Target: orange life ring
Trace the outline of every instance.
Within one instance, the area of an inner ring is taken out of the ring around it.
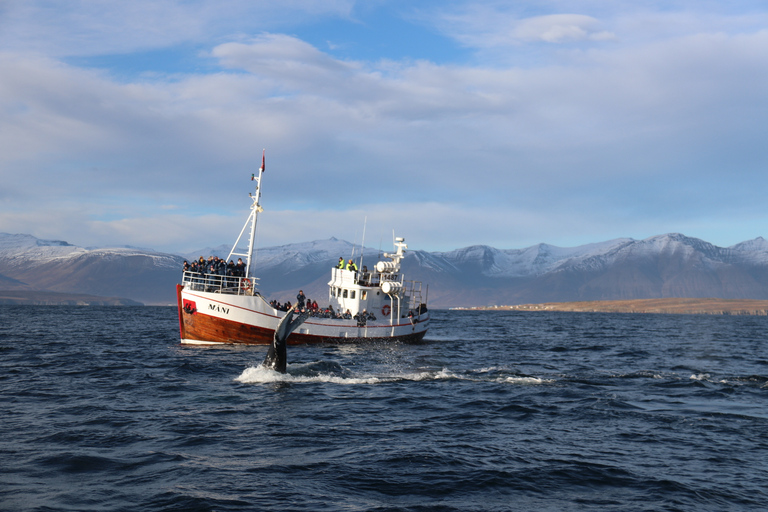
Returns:
[[[389,316],[391,309],[389,305],[387,304],[385,304],[382,308],[381,313],[382,311],[382,315],[387,316]]]
[[[249,291],[251,288],[251,283],[250,279],[246,278],[245,278],[241,280],[241,289],[245,291]]]

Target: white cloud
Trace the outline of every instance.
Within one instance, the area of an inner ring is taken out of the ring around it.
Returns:
[[[100,55],[145,50],[189,41],[200,34],[204,24],[199,4],[184,5],[174,1],[164,0],[117,2],[106,0],[73,0],[61,3],[38,1],[8,2],[5,6],[0,27],[0,46],[11,51],[30,52],[58,56]]]
[[[294,24],[302,21],[322,19],[329,16],[349,18],[355,0],[283,0],[279,2],[268,0],[136,0],[127,1],[99,0],[68,0],[64,2],[52,2],[44,0],[9,0],[0,5],[0,47],[8,51],[43,54],[60,57],[107,55],[162,49],[179,44],[190,44],[262,30],[266,27],[277,27]]]
[[[283,76],[299,75],[311,80],[316,73],[345,73],[357,67],[346,64],[332,58],[311,45],[295,37],[282,34],[273,34],[265,33],[255,38],[247,44],[243,43],[226,43],[218,46],[211,52],[213,56],[218,58],[223,67],[243,69],[258,74],[273,74],[278,73]]]
[[[608,41],[616,39],[616,35],[603,27],[603,23],[595,17],[582,14],[558,13],[525,17],[509,6],[478,4],[469,4],[456,11],[441,10],[424,16],[424,20],[433,20],[441,31],[446,35],[456,39],[466,46],[479,49],[510,46],[533,42],[540,42],[557,44],[587,41]]]
[[[698,219],[731,215],[758,230],[764,216],[758,209],[745,214],[738,204],[761,204],[768,153],[761,138],[768,105],[763,88],[768,76],[768,31],[682,33],[646,41],[632,37],[628,17],[588,15],[491,16],[497,11],[479,8],[475,15],[453,20],[475,47],[558,46],[560,61],[534,66],[508,66],[499,60],[443,65],[423,60],[344,60],[318,49],[300,36],[264,31],[255,36],[226,38],[209,43],[205,66],[220,65],[213,71],[129,79],[62,63],[54,58],[8,51],[0,56],[0,230],[99,246],[99,241],[184,250],[231,241],[241,226],[240,211],[247,206],[248,176],[258,167],[261,148],[267,148],[262,240],[267,245],[335,236],[351,239],[368,214],[370,233],[402,231],[416,247],[448,249],[476,242],[514,248],[542,241],[563,245],[620,236],[643,237],[703,224]],[[605,36],[604,32],[616,32],[620,44],[577,46]],[[195,32],[169,25],[177,40]],[[93,12],[83,25],[112,17]],[[53,40],[75,36],[59,26]],[[170,13],[177,5],[169,2],[156,7]],[[700,16],[690,26],[710,26]],[[331,8],[343,13],[349,6],[343,2]],[[727,21],[734,27],[745,28],[734,16]],[[213,4],[192,2],[196,10]],[[482,33],[483,20],[493,20]]]
[[[600,21],[590,16],[574,14],[553,14],[523,19],[511,23],[509,34],[510,41],[541,41],[549,43],[560,43],[578,41],[602,41],[615,39],[615,34],[600,29]]]
[[[490,65],[503,67],[515,64],[527,67],[572,64],[582,50],[589,48],[617,48],[651,44],[704,34],[750,34],[763,30],[768,22],[765,6],[758,3],[702,3],[683,0],[667,2],[662,10],[653,4],[622,1],[604,3],[584,2],[561,2],[556,0],[534,4],[499,2],[460,2],[446,6],[422,9],[413,17],[421,23],[433,27],[442,34],[477,52],[477,57]]]

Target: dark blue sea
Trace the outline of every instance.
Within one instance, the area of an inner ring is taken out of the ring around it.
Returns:
[[[754,511],[768,508],[768,317],[563,313],[433,311],[433,325],[424,343],[288,347],[288,375],[258,369],[267,347],[180,347],[174,307],[50,307],[4,306],[0,313],[0,509],[4,511],[692,511]]]

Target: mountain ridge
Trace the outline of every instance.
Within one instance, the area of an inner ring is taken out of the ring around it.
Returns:
[[[768,242],[760,236],[725,248],[677,232],[642,239],[620,238],[566,248],[543,243],[520,249],[499,249],[485,245],[476,245],[443,252],[408,250],[402,265],[405,278],[422,281],[429,289],[429,305],[439,308],[601,300],[645,299],[671,297],[717,297],[725,299],[768,299]],[[42,240],[29,235],[0,233],[0,289],[47,290],[62,293],[82,293],[111,297],[122,297],[149,304],[172,304],[175,300],[175,284],[180,281],[183,256],[130,247],[82,248],[60,240]],[[328,271],[340,258],[360,257],[360,248],[343,240],[333,238],[262,248],[255,253],[255,266],[262,294],[283,301],[293,299],[300,288],[321,304],[327,296]],[[210,255],[229,256],[230,246],[218,246],[188,253],[186,259]],[[363,264],[373,267],[381,252],[367,247],[363,253]]]

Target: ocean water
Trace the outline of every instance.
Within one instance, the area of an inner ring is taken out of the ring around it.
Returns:
[[[0,314],[0,510],[9,511],[474,511],[745,511],[768,510],[768,318],[699,316],[435,311],[432,327],[423,343],[288,347],[288,375],[280,375],[258,368],[267,347],[180,347],[175,309],[164,307],[4,307]]]

